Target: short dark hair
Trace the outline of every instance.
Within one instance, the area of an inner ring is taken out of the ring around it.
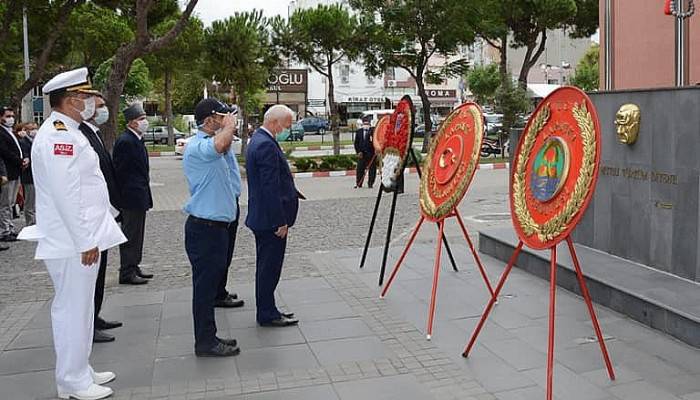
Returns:
[[[11,111],[9,112],[14,112],[14,109],[12,107],[8,106],[2,106],[0,109],[0,115],[4,115],[6,112]]]
[[[49,95],[49,103],[51,108],[55,108],[61,105],[62,101],[69,96],[69,92],[65,91],[54,91],[56,92],[51,92]]]

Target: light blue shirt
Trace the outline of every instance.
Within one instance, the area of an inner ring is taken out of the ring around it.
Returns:
[[[183,158],[183,170],[189,185],[190,199],[183,209],[188,214],[200,218],[223,222],[233,222],[237,215],[237,200],[241,192],[241,180],[239,166],[232,149],[224,154],[218,153],[215,148],[213,138],[200,130],[189,142],[186,147]]]

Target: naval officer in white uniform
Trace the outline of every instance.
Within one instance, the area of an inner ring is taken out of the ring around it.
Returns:
[[[105,180],[100,170],[98,156],[78,127],[81,122],[90,118],[94,115],[95,93],[90,84],[86,67],[59,74],[44,85],[43,92],[49,95],[52,112],[40,127],[32,147],[32,169],[35,181],[36,197],[36,225],[25,228],[19,235],[19,239],[38,241],[35,258],[44,261],[54,285],[55,295],[52,303],[51,314],[56,361],[56,382],[59,399],[95,400],[109,397],[114,391],[102,385],[116,378],[113,372],[96,373],[88,363],[93,341],[94,295],[100,252],[127,241],[114,219]]]

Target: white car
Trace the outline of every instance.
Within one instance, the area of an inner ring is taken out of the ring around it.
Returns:
[[[184,155],[185,148],[189,142],[195,135],[185,138],[176,140],[175,151],[176,155],[180,155],[180,156]],[[234,152],[234,154],[239,155],[241,154],[242,142],[240,138],[234,137],[232,145]]]

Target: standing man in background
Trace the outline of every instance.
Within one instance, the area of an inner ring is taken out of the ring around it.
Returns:
[[[20,177],[22,168],[28,167],[29,159],[23,154],[18,140],[13,131],[15,120],[14,110],[9,107],[2,107],[0,110],[0,157],[2,157],[7,170],[8,183],[6,183],[0,196],[0,241],[7,242],[12,242],[17,240],[17,235],[14,229],[13,218],[13,209],[15,205],[20,185]]]
[[[199,357],[221,357],[237,355],[240,351],[236,340],[216,337],[217,330],[214,307],[241,307],[245,303],[226,291],[227,274],[234,248],[239,215],[238,198],[241,192],[241,179],[237,160],[231,149],[237,123],[233,110],[213,97],[199,101],[195,109],[195,119],[199,129],[195,137],[190,140],[183,155],[183,168],[188,184],[191,198],[183,209],[189,215],[185,225],[185,248],[192,267],[193,291],[193,313],[195,340],[195,354]]]
[[[355,188],[360,188],[362,187],[367,170],[369,170],[368,187],[372,188],[376,178],[376,168],[375,151],[373,141],[374,128],[370,127],[370,119],[364,119],[361,128],[357,130],[354,141],[354,145],[358,158],[356,174],[356,184]]]
[[[123,111],[127,124],[127,128],[115,142],[113,150],[113,159],[117,181],[120,191],[120,207],[122,222],[122,228],[129,242],[120,245],[120,258],[121,264],[119,276],[119,284],[146,284],[153,275],[144,273],[139,266],[142,260],[146,213],[153,205],[150,183],[148,153],[142,138],[149,126],[145,111],[140,103],[134,103]]]
[[[293,111],[284,105],[274,105],[265,113],[263,125],[254,132],[247,149],[246,166],[249,194],[249,203],[246,224],[254,233],[256,244],[256,303],[257,309],[256,318],[259,325],[264,326],[281,327],[295,325],[299,322],[292,313],[283,313],[276,307],[274,294],[280,278],[286,248],[288,229],[294,225],[297,216],[300,193],[296,190],[287,160],[275,138],[280,133],[291,126],[294,116]]]
[[[23,210],[26,226],[35,225],[35,191],[33,181],[33,177],[31,165],[31,149],[33,141],[38,129],[37,123],[32,122],[21,124],[21,128],[17,130],[17,136],[22,152],[29,160],[28,165],[22,169],[20,179],[24,200]]]
[[[38,240],[35,257],[44,261],[54,286],[55,293],[51,308],[53,339],[56,355],[56,368],[55,372],[58,397],[62,399],[98,400],[109,397],[114,391],[102,385],[115,379],[116,375],[111,372],[96,373],[88,363],[92,347],[94,295],[100,252],[124,242],[125,238],[114,219],[109,202],[108,190],[103,176],[99,169],[98,157],[78,128],[80,123],[94,114],[94,93],[88,80],[87,67],[58,74],[43,87],[44,94],[48,94],[52,112],[42,125],[33,144],[32,155],[37,204],[37,224],[23,229],[19,236],[20,240]]]
[[[115,175],[115,171],[111,156],[105,147],[100,135],[98,126],[104,124],[110,116],[102,94],[97,93],[95,97],[95,114],[88,120],[84,121],[80,124],[79,129],[88,141],[90,145],[98,156],[100,169],[104,177],[108,189],[109,201],[114,208],[118,210],[120,202],[119,190]],[[123,326],[122,323],[117,321],[106,321],[99,316],[103,304],[106,273],[106,269],[108,261],[108,250],[102,250],[100,257],[100,263],[97,278],[94,299],[94,327],[93,342],[97,343],[110,342],[115,340],[114,336],[103,331]]]

